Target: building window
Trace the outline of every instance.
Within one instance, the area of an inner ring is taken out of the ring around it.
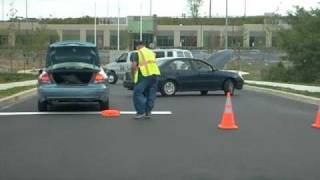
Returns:
[[[173,36],[157,36],[157,46],[160,47],[165,48],[169,48],[174,46],[174,41]]]
[[[197,32],[195,31],[181,31],[180,42],[181,42],[181,46],[185,48],[193,48],[197,47]]]

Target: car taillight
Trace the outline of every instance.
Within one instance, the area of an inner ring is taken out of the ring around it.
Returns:
[[[100,73],[97,73],[95,77],[95,83],[105,83],[107,79],[106,76]]]
[[[51,83],[50,78],[48,73],[42,73],[39,77],[39,82],[43,84],[50,84]]]

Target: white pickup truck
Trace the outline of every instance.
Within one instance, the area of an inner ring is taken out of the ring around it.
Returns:
[[[126,72],[130,71],[131,64],[130,59],[131,55],[137,51],[129,51],[129,52],[121,54],[114,62],[107,64],[104,68],[108,74],[108,77],[109,83],[113,84],[117,83],[118,79],[124,79]],[[193,57],[192,53],[188,50],[178,49],[156,49],[152,51],[154,51],[156,55],[157,60],[165,58],[171,58],[182,57],[191,58]]]

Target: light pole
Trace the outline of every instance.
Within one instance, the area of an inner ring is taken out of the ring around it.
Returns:
[[[26,0],[26,22],[28,18],[28,0]]]
[[[247,0],[244,0],[244,17],[246,17],[246,12],[247,4]]]
[[[226,0],[226,10],[225,25],[225,48],[227,51],[228,47],[228,0]]]
[[[143,28],[142,21],[142,1],[140,4],[140,12],[141,10],[140,15],[140,41],[142,41],[143,40],[142,35],[142,26]]]
[[[150,0],[150,10],[149,15],[152,16],[152,0]]]
[[[4,11],[5,11],[4,4],[5,4],[4,1],[6,0],[2,0],[2,21],[4,21],[5,14]]]
[[[97,45],[97,33],[96,18],[96,1],[94,4],[94,43],[96,47]]]
[[[211,16],[212,4],[211,5],[212,1],[210,0],[209,3],[209,18],[211,18]]]
[[[119,0],[118,1],[118,11],[117,26],[117,49],[119,52],[120,48],[120,9]]]

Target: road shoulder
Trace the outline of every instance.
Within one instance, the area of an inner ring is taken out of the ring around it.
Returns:
[[[305,103],[309,104],[318,105],[319,105],[320,101],[320,98],[318,98],[302,95],[289,92],[278,90],[273,89],[269,88],[258,87],[246,84],[244,87],[244,89],[252,91],[264,93],[289,99],[294,100]]]
[[[6,109],[7,108],[13,105],[26,99],[35,94],[36,94],[36,92],[37,88],[33,88],[33,89],[28,90],[6,97],[0,99],[0,110]]]

